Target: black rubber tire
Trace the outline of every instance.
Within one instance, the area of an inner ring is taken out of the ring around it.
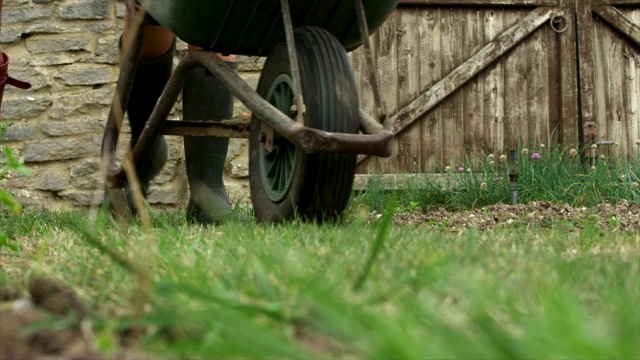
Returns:
[[[264,153],[259,139],[261,130],[261,121],[254,116],[251,125],[249,148],[250,185],[253,206],[258,222],[281,222],[298,216],[304,220],[323,222],[332,221],[338,218],[347,206],[352,190],[356,164],[356,155],[331,153],[315,154],[306,154],[296,148],[292,177],[286,193],[281,199],[275,199],[265,191],[265,183],[260,162]],[[345,50],[333,35],[323,29],[311,27],[304,27],[295,30],[295,39],[300,68],[302,88],[306,110],[304,121],[306,126],[334,132],[358,134],[359,128],[359,102],[353,72]],[[286,44],[279,44],[271,52],[264,65],[258,85],[257,92],[266,99],[274,82],[283,74],[290,74],[290,69]]]

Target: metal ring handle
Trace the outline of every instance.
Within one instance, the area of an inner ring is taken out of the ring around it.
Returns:
[[[550,18],[550,25],[553,31],[558,32],[556,33],[561,33],[565,32],[568,28],[568,22],[567,18],[563,15],[555,15]],[[563,27],[559,28],[557,26],[563,24],[561,23],[565,23]]]

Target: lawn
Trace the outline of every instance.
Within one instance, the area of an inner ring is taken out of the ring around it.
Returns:
[[[508,223],[482,232],[473,227],[455,232],[446,226],[393,225],[388,212],[372,217],[353,208],[341,224],[317,225],[294,222],[283,225],[231,224],[213,227],[187,226],[179,211],[153,212],[151,230],[136,224],[122,229],[103,213],[92,221],[86,212],[53,213],[41,211],[3,217],[0,226],[7,230],[10,239],[2,251],[0,276],[3,287],[25,296],[34,280],[42,277],[69,286],[87,310],[92,321],[92,346],[106,357],[123,357],[123,343],[147,357],[210,358],[232,357],[327,358],[638,358],[640,354],[640,237],[633,231],[612,232],[592,223],[577,227],[565,222],[535,226]],[[61,315],[46,317],[39,327],[73,328],[81,320],[71,304]]]
[[[371,183],[365,193],[356,193],[340,222],[321,225],[292,221],[279,225],[231,223],[206,227],[188,225],[181,210],[152,210],[149,222],[136,219],[122,224],[96,209],[53,212],[42,209],[21,210],[21,206],[0,190],[1,202],[9,211],[0,211],[0,358],[29,358],[55,356],[67,359],[246,358],[503,358],[640,359],[640,157],[630,162],[605,157],[585,167],[579,152],[572,149],[548,151],[542,146],[523,151],[517,165],[520,205],[508,205],[510,197],[507,162],[491,153],[480,161],[443,167],[446,181],[414,183],[399,191],[390,191]],[[29,172],[9,155],[0,175],[15,171]]]

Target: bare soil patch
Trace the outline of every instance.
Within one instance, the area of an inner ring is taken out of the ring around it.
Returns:
[[[579,228],[586,226],[596,226],[604,231],[640,231],[640,205],[622,200],[615,204],[604,203],[591,208],[581,207],[572,207],[567,204],[559,205],[546,202],[536,202],[529,204],[522,204],[514,205],[500,204],[492,205],[468,211],[452,212],[442,209],[427,212],[423,211],[403,212],[394,215],[394,224],[399,225],[417,225],[457,231],[468,228],[476,228],[480,230],[488,230],[507,226],[544,227],[563,224]]]

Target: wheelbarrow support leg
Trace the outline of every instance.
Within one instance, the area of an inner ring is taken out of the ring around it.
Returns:
[[[390,125],[386,124],[387,116],[386,106],[382,98],[379,84],[379,80],[377,72],[377,65],[371,48],[370,37],[365,11],[362,0],[354,0],[359,29],[367,63],[369,80],[372,86],[373,93],[376,106],[378,120],[384,125],[385,129],[389,129]]]
[[[294,98],[294,102],[295,106],[292,110],[292,112],[296,113],[296,122],[302,125],[303,123],[303,117],[306,110],[303,99],[303,96],[301,88],[301,78],[293,28],[289,4],[289,0],[281,0],[282,13],[285,30],[285,32],[288,54],[291,70],[291,74],[293,82]]]

